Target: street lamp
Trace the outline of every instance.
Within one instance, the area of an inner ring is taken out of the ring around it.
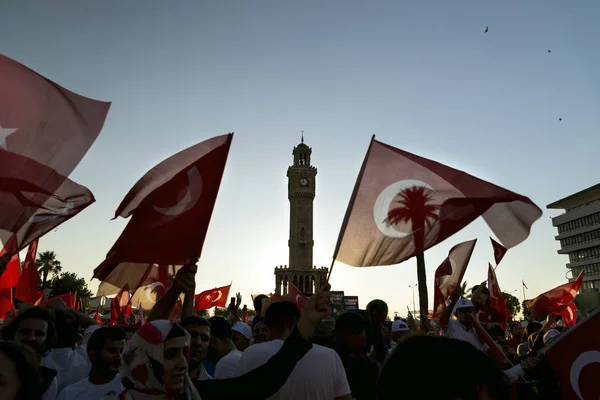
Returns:
[[[414,291],[415,289],[418,285],[418,283],[417,283],[413,285],[409,285],[409,289],[410,288],[412,289],[413,301],[413,315],[416,315],[415,297],[415,293]]]

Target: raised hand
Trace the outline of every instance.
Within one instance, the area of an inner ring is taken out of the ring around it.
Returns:
[[[327,283],[321,291],[310,297],[307,301],[300,319],[298,323],[298,327],[303,337],[308,340],[311,336],[316,326],[325,318],[331,315],[330,299],[331,295],[331,286]]]
[[[236,308],[239,308],[241,304],[242,300],[242,298],[241,293],[237,292],[239,293],[236,293]]]
[[[197,264],[187,264],[182,267],[177,273],[173,282],[172,288],[180,293],[188,293],[190,289],[195,288],[195,277],[197,270]]]

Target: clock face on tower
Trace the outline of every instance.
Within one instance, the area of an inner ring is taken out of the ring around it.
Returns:
[[[306,177],[302,177],[299,182],[301,186],[307,186],[309,182],[307,178]]]

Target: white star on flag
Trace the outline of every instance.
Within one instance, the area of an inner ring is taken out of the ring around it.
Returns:
[[[206,299],[209,300],[211,299],[211,295],[209,293],[207,296],[206,294]]]
[[[1,147],[7,150],[6,138],[11,134],[18,130],[19,129],[3,128],[0,124],[0,147]]]

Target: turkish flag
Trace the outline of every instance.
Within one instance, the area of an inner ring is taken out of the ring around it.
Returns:
[[[12,310],[14,306],[12,295],[12,288],[4,289],[0,290],[0,319],[6,322],[6,317],[8,312]]]
[[[120,317],[122,313],[124,322],[131,314],[131,310],[130,293],[125,286],[112,300],[110,306],[110,321],[111,325],[121,324]]]
[[[488,264],[488,283],[490,294],[490,306],[495,312],[494,314],[499,316],[499,320],[494,322],[499,322],[503,330],[506,328],[506,322],[510,317],[510,312],[507,305],[507,300],[503,296],[496,277],[495,272],[491,265],[492,264]]]
[[[437,269],[435,273],[434,284],[434,312],[433,319],[442,329],[446,329],[445,322],[448,318],[448,314],[451,310],[447,310],[446,300],[451,296],[457,293],[464,276],[467,267],[477,241],[477,239],[456,244],[449,252],[448,256]]]
[[[491,242],[493,247],[494,255],[495,262],[497,267],[503,258],[508,250],[503,246],[492,238],[490,237]]]
[[[39,302],[39,306],[42,306],[48,304],[53,301],[53,300],[58,299],[62,300],[66,306],[66,307],[74,309],[75,308],[76,294],[77,293],[65,293],[67,294],[63,294],[56,296],[55,296],[47,300],[40,303]]]
[[[136,290],[132,298],[131,304],[138,304],[143,309],[148,311],[151,310],[156,303],[172,285],[172,279],[176,273],[174,266],[160,265],[157,267],[152,266],[149,268],[151,273],[141,286]]]
[[[561,314],[563,323],[564,326],[568,327],[572,327],[576,325],[577,321],[577,316],[576,314],[577,308],[574,303],[570,303],[562,312]]]
[[[34,240],[29,246],[23,266],[20,278],[15,291],[15,298],[23,302],[30,304],[34,304],[43,294],[43,292],[38,291],[40,281],[40,277],[35,263],[37,254],[38,240]]]
[[[29,234],[25,234],[23,226],[37,214],[40,219],[81,207],[78,197],[81,187],[70,181],[63,187],[63,182],[75,168],[93,143],[101,130],[111,103],[100,102],[80,96],[63,88],[10,58],[0,55],[0,150],[0,207],[4,211],[0,217],[0,240],[5,243],[10,235],[19,231],[16,248],[7,249],[11,254],[26,247],[31,240],[31,231],[47,233],[53,227],[47,227],[49,221],[45,220],[44,229],[28,228]],[[51,220],[55,226],[63,221]]]
[[[135,184],[116,211],[116,216],[127,217],[131,215],[131,219],[103,262],[94,271],[94,278],[122,287],[126,284],[139,286],[139,270],[145,270],[148,264],[180,265],[197,261],[200,256],[225,166],[233,134],[229,134],[212,138],[180,152],[162,162],[152,169]],[[125,269],[120,275],[120,280],[114,279],[113,271],[118,268]],[[133,263],[142,265],[130,274],[128,270]]]
[[[555,339],[542,350],[546,355],[546,359],[558,376],[562,390],[562,399],[568,400],[573,399],[600,399],[600,386],[597,381],[600,374],[600,342],[597,335],[600,330],[600,308],[598,308],[579,323]]]
[[[575,281],[561,285],[542,294],[532,300],[527,300],[525,304],[533,319],[539,319],[545,312],[550,312],[557,315],[561,315],[563,311],[572,303],[578,292],[584,277],[584,273],[582,271]]]
[[[304,308],[307,301],[307,297],[296,287],[291,283],[288,283],[288,297],[297,305],[299,310],[302,312]]]
[[[76,215],[95,201],[93,195],[86,187],[79,185],[46,166],[33,160],[0,148],[0,207],[3,211],[0,215],[0,240],[6,244],[6,249],[11,255],[23,249],[33,241],[61,224]],[[21,165],[22,169],[15,169],[13,165]]]
[[[441,164],[398,149],[377,141],[373,138],[357,180],[340,232],[334,258],[348,265],[360,267],[398,264],[436,245],[460,230],[481,215],[505,247],[514,247],[528,237],[531,225],[542,215],[541,210],[528,198]]]
[[[226,307],[228,297],[231,285],[217,288],[207,290],[195,295],[195,310],[198,311],[203,310],[207,310],[213,307]]]
[[[101,325],[103,324],[103,322],[99,314],[99,310],[100,306],[97,306],[97,307],[94,314],[92,318],[95,320]]]
[[[2,273],[0,277],[0,290],[7,289],[11,289],[17,286],[21,272],[19,254],[15,253],[8,262],[6,269]],[[0,257],[6,253],[6,249],[4,247],[0,252]],[[11,294],[11,304],[12,302],[12,292]]]

